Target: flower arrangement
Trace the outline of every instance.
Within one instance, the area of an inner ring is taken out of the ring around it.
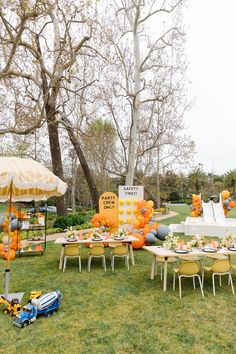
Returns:
[[[173,236],[175,235],[171,232],[166,236],[165,241],[163,244],[164,247],[170,250],[172,250],[176,249],[179,243],[179,237],[177,236]]]
[[[128,230],[124,229],[118,229],[117,234],[118,237],[121,238],[126,238],[129,234]]]
[[[232,233],[227,233],[226,236],[221,239],[220,244],[221,247],[227,247],[225,248],[232,247],[235,245],[236,245],[236,236],[231,234]]]
[[[91,236],[92,238],[101,239],[101,230],[100,232],[99,228],[94,228],[91,233]]]
[[[203,235],[199,236],[201,235],[198,235],[194,236],[192,240],[187,243],[187,245],[191,247],[202,248],[205,244],[205,240]]]
[[[77,232],[74,230],[73,229],[71,225],[68,231],[67,229],[67,234],[66,235],[68,239],[75,239],[77,235]]]

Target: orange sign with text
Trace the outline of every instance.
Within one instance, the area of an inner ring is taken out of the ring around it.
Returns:
[[[102,194],[99,199],[99,213],[107,216],[107,217],[112,219],[116,221],[116,226],[118,222],[118,198],[115,193],[111,192],[106,192]]]

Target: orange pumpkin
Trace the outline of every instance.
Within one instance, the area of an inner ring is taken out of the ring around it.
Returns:
[[[0,253],[4,250],[5,246],[5,244],[1,243],[0,246]]]
[[[132,244],[133,249],[139,249],[143,247],[144,245],[145,240],[144,236],[138,233],[133,233],[131,234],[139,240],[137,241],[133,241]]]
[[[236,204],[235,201],[231,200],[229,204],[229,205],[231,208],[235,208]]]

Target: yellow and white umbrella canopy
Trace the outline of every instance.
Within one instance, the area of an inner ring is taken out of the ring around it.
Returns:
[[[45,167],[36,161],[31,159],[26,159],[15,157],[0,157],[0,202],[4,202],[9,201],[9,215],[11,215],[11,203],[20,201],[24,202],[45,200],[53,196],[57,197],[61,196],[66,192],[67,184],[60,179]],[[9,251],[11,229],[9,222],[8,239],[8,253],[5,272],[4,296],[8,296],[10,264]]]
[[[5,202],[11,199],[12,202],[23,201],[27,202],[33,200],[37,201],[42,200],[46,200],[53,196],[59,197],[65,193],[68,185],[60,179],[45,167],[36,161],[35,160],[12,157],[0,157],[0,202]]]

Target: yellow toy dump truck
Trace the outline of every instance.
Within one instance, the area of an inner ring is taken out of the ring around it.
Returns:
[[[37,299],[38,298],[42,295],[42,291],[38,290],[34,290],[30,292],[29,301],[29,302],[33,299]]]
[[[0,296],[0,305],[5,305],[5,308],[3,310],[4,315],[9,313],[11,317],[12,316],[16,316],[22,309],[20,303],[19,305],[19,300],[15,298],[16,299],[9,300],[4,297],[5,296]]]

